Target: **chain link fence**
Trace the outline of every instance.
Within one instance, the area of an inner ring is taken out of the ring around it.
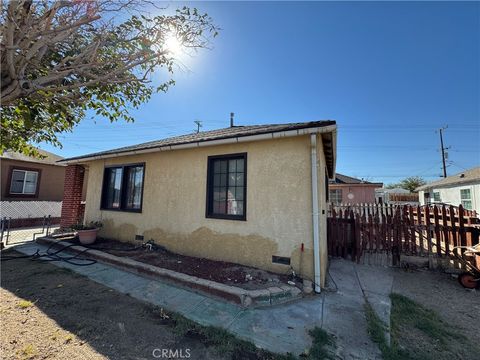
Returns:
[[[62,202],[42,201],[2,201],[0,204],[0,243],[4,246],[8,246],[25,242],[32,241],[39,237],[48,235],[53,231],[59,227]]]

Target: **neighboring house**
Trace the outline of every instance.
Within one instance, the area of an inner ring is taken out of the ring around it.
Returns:
[[[366,203],[375,203],[375,189],[383,187],[383,183],[374,183],[355,178],[337,173],[336,174],[335,179],[329,181],[329,202],[336,204],[343,203],[353,204]]]
[[[416,189],[419,193],[419,197],[421,205],[436,203],[458,206],[461,204],[465,209],[474,210],[480,213],[480,167],[476,167],[462,172],[455,175],[449,176],[440,180],[429,183]]]
[[[62,157],[46,151],[37,149],[44,158],[37,158],[31,157],[15,152],[7,151],[0,155],[1,175],[1,184],[0,201],[61,201],[63,196],[63,189],[65,174],[65,165],[57,163]]]
[[[325,281],[327,262],[327,237],[326,227],[327,205],[326,191],[328,178],[334,178],[336,154],[336,121],[319,121],[315,122],[267,125],[239,126],[175,137],[62,160],[67,166],[67,179],[62,214],[62,226],[66,227],[76,222],[80,213],[78,195],[83,180],[84,168],[88,168],[88,182],[85,213],[85,222],[101,220],[104,225],[99,235],[124,241],[152,240],[172,251],[187,255],[237,263],[286,274],[290,269],[315,282],[317,292]]]
[[[418,205],[418,194],[409,192],[409,190],[401,188],[383,188],[375,190],[375,201],[378,203],[390,204],[399,205]]]

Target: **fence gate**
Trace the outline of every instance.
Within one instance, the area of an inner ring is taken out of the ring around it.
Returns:
[[[414,207],[407,205],[402,206],[371,204],[360,206],[331,207],[327,223],[328,251],[331,256],[347,258],[359,262],[371,257],[380,255],[393,265],[399,265],[401,255],[415,255],[428,257],[431,267],[435,258],[449,260],[454,258],[453,247],[458,246],[473,246],[479,243],[480,221],[475,212],[452,206],[418,206]],[[460,267],[459,263],[454,262],[455,267]]]

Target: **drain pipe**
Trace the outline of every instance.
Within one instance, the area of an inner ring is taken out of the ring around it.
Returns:
[[[312,197],[312,216],[313,234],[314,256],[314,277],[315,293],[321,293],[320,282],[320,260],[319,237],[319,219],[318,196],[317,162],[317,142],[316,138],[317,134],[313,133],[310,137],[311,143],[311,175]]]

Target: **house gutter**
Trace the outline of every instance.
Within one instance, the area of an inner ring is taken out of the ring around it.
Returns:
[[[299,136],[321,133],[336,132],[336,125],[331,125],[327,126],[291,130],[244,136],[213,140],[207,140],[175,145],[159,146],[147,149],[133,150],[108,154],[87,156],[79,158],[68,159],[59,161],[59,163],[70,165],[71,164],[77,164],[96,160],[150,153],[156,152],[177,150],[212,146],[256,141]]]
[[[317,143],[316,134],[312,133],[310,136],[311,148],[311,180],[312,192],[311,190],[312,198],[312,224],[314,252],[314,284],[316,293],[321,293],[320,282],[320,258],[319,235],[319,218],[318,195],[317,161]]]

